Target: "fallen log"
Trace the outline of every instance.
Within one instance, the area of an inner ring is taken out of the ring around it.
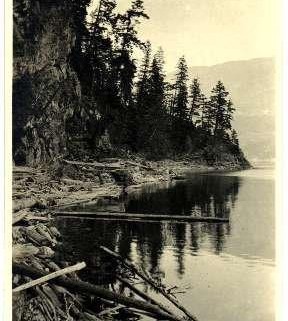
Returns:
[[[229,218],[209,217],[193,216],[175,215],[153,214],[130,213],[122,212],[124,213],[118,212],[111,212],[107,211],[101,212],[89,212],[85,211],[81,212],[77,211],[56,211],[52,214],[59,216],[78,216],[82,217],[101,218],[105,218],[128,219],[150,220],[161,221],[174,221],[195,222],[220,223],[224,223],[229,222]]]
[[[169,314],[173,315],[173,313],[163,305],[147,295],[147,294],[143,292],[130,283],[129,280],[116,276],[117,279],[124,285],[131,290],[140,297],[144,299],[146,301],[157,306],[164,311]]]
[[[73,272],[80,270],[86,267],[86,266],[85,262],[82,262],[75,265],[56,271],[47,275],[41,277],[37,279],[19,286],[13,289],[13,293],[19,292],[35,286],[40,284],[48,282],[48,281],[53,279],[64,275]]]
[[[13,201],[13,206],[12,204],[13,212],[16,212],[23,209],[30,208],[34,206],[38,203],[37,199],[29,199],[31,198],[17,201]]]
[[[18,166],[14,167],[13,168],[13,175],[16,174],[35,174],[35,169],[30,167]]]
[[[124,307],[123,305],[118,305],[115,307],[111,307],[104,310],[97,314],[98,317],[99,315],[99,317],[104,315],[112,313]]]
[[[197,320],[195,316],[194,316],[173,297],[163,289],[156,284],[151,278],[147,276],[141,271],[140,271],[138,267],[128,260],[127,259],[123,259],[119,254],[103,246],[100,246],[100,249],[111,256],[115,259],[119,261],[132,271],[142,278],[145,281],[155,290],[160,293],[175,306],[180,310],[187,316],[192,320],[195,321]]]
[[[34,220],[39,221],[46,222],[50,221],[50,218],[49,217],[41,216],[36,216],[31,212],[32,213],[27,213],[27,217],[26,215],[23,219],[26,221],[29,221]]]
[[[31,214],[31,212],[24,210],[22,210],[18,212],[12,214],[12,223],[13,225],[17,223],[22,220],[30,214]]]
[[[26,259],[24,258],[30,257],[39,253],[39,248],[33,245],[27,244],[17,244],[13,246],[12,253],[12,260],[16,262],[16,261],[20,261]]]
[[[63,160],[64,162],[64,163],[72,165],[87,167],[99,168],[102,169],[118,169],[122,168],[121,164],[117,163],[113,163],[105,164],[97,162],[90,162],[92,163],[76,161]]]
[[[129,311],[133,313],[138,314],[145,316],[147,316],[151,318],[157,319],[154,314],[148,312],[137,310],[138,309],[129,308]]]
[[[184,321],[180,318],[176,317],[164,312],[157,307],[149,303],[121,295],[100,287],[83,281],[77,281],[66,278],[65,279],[57,278],[52,279],[47,281],[53,283],[54,283],[75,292],[79,292],[87,294],[92,294],[98,297],[112,301],[123,305],[152,313],[160,319],[175,321]],[[13,266],[13,273],[18,274],[23,274],[32,278],[37,278],[42,277],[47,275],[47,273],[43,271],[24,265],[16,264],[16,262]]]
[[[99,160],[101,164],[102,163],[116,163],[121,162],[121,159],[119,158],[103,158]]]

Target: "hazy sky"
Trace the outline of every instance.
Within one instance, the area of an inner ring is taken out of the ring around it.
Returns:
[[[161,45],[164,51],[167,71],[173,71],[179,57],[184,54],[189,65],[211,65],[227,61],[273,56],[274,54],[276,5],[278,0],[145,0],[145,9],[151,20],[143,21],[139,28],[139,34],[142,40],[150,40],[154,50]],[[129,6],[131,0],[118,0],[120,10]],[[94,0],[94,4],[98,4],[98,0]]]

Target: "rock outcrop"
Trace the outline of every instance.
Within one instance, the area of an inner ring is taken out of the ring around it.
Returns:
[[[56,0],[50,1],[38,0],[14,0],[14,33],[13,44],[14,50],[13,73],[13,157],[16,164],[25,163],[29,165],[38,165],[65,154],[67,142],[65,131],[65,125],[66,121],[77,107],[81,93],[81,88],[76,74],[70,62],[70,56],[75,44],[76,37],[71,6],[65,1]]]

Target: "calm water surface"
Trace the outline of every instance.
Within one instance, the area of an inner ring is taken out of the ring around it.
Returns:
[[[111,282],[111,272],[114,268],[110,260],[99,252],[98,245],[105,245],[137,263],[154,275],[163,279],[165,284],[178,286],[181,293],[176,296],[182,304],[198,317],[199,321],[270,321],[274,320],[274,308],[273,304],[275,263],[274,258],[274,183],[272,170],[263,168],[222,174],[203,174],[191,175],[188,180],[169,184],[148,185],[125,198],[120,205],[105,201],[97,207],[88,205],[79,209],[92,211],[100,208],[139,213],[164,213],[168,214],[230,217],[230,223],[189,223],[106,221],[78,218],[57,218],[57,224],[63,235],[63,254],[61,259],[77,261],[83,260],[87,262],[88,268],[81,272],[81,277],[95,283]]]

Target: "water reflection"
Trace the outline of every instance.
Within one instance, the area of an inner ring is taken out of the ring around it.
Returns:
[[[125,208],[126,212],[173,214],[176,215],[198,215],[205,216],[228,217],[233,206],[237,200],[237,195],[239,191],[241,180],[238,176],[233,177],[212,175],[194,175],[187,181],[178,182],[168,188],[159,188],[159,185],[152,185],[142,189],[139,193],[132,194],[125,202]]]
[[[103,245],[119,252],[121,256],[131,259],[132,245],[136,243],[136,250],[139,255],[141,267],[153,274],[161,274],[165,272],[159,270],[160,262],[165,247],[172,246],[177,263],[177,272],[179,277],[185,273],[185,249],[189,248],[192,254],[197,253],[208,236],[216,254],[220,254],[224,247],[226,236],[230,234],[230,225],[221,223],[214,224],[196,223],[187,224],[183,223],[147,222],[130,222],[104,221],[84,219],[61,218],[57,222],[64,236],[63,245],[64,250],[62,259],[69,261],[74,260],[86,260],[88,267],[85,272],[85,278],[97,283],[109,281],[115,269],[110,261],[99,252],[98,246]],[[183,215],[194,215],[224,217],[229,217],[231,210],[235,204],[240,185],[240,177],[202,176],[194,176],[188,181],[177,182],[168,188],[161,188],[155,185],[145,187],[142,191],[131,195],[127,198],[122,200],[120,207],[131,213],[157,213]],[[100,206],[108,210],[116,206],[109,201],[104,201]],[[81,208],[91,211],[99,209],[94,205],[89,205]]]

